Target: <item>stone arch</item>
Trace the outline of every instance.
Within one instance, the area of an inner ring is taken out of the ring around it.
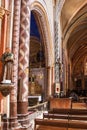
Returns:
[[[69,37],[73,30],[77,25],[79,22],[81,22],[81,20],[86,17],[86,12],[83,10],[87,8],[87,1],[86,1],[84,2],[83,3],[73,14],[70,18],[68,22],[67,21],[66,29],[65,27],[64,32],[62,37],[63,41],[66,41],[63,43],[67,43]],[[64,4],[66,1],[67,0],[62,0],[64,1],[63,5],[64,5]],[[61,10],[59,11],[61,14],[62,9],[61,7]],[[66,44],[64,47],[65,49]],[[81,12],[81,16],[80,14]],[[81,17],[82,19],[80,19]],[[62,7],[63,7],[64,6],[62,6]],[[83,12],[83,13],[82,14],[82,12]],[[77,24],[76,23],[77,21]],[[72,26],[73,25],[75,26]]]
[[[65,52],[64,53],[64,54],[66,58],[66,71],[64,72],[66,75],[65,79],[66,77],[65,81],[66,79],[66,83],[64,83],[68,85],[66,86],[70,86],[68,83],[68,77],[72,77],[68,75],[71,75],[69,74],[68,63],[70,66],[71,62],[69,56],[67,54],[67,43],[69,39],[69,38],[76,27],[81,25],[82,27],[82,23],[86,17],[87,14],[85,10],[86,10],[87,6],[87,3],[86,5],[87,1],[86,3],[82,4],[76,11],[76,12],[73,13],[72,18],[71,16],[66,26],[65,30],[63,34],[63,48]],[[78,58],[73,64],[72,72],[69,73],[72,73],[76,62],[77,62]],[[74,84],[72,82],[72,78],[71,80],[69,79],[71,83],[72,84]],[[71,85],[71,89],[73,86],[73,85]],[[76,56],[75,60],[77,58]]]
[[[41,34],[41,41],[44,46],[45,61],[46,65],[45,63],[46,76],[49,78],[46,78],[46,83],[44,91],[45,89],[45,96],[46,98],[50,96],[51,94],[52,96],[52,89],[54,88],[52,88],[54,84],[54,76],[53,77],[52,79],[52,74],[54,75],[54,48],[53,41],[52,36],[53,38],[53,33],[52,33],[53,31],[51,27],[50,18],[48,13],[49,13],[47,9],[46,3],[43,1],[37,0],[39,1],[34,0],[36,1],[31,2],[33,1],[30,2],[30,10],[34,12],[32,13],[35,13],[36,20],[39,25],[39,30]]]
[[[73,17],[70,19],[69,23],[68,23],[67,30],[65,35],[63,35],[62,40],[63,40],[63,47],[65,51],[66,51],[67,42],[72,32],[73,32],[74,29],[77,27],[78,24],[79,24],[79,27],[82,24],[82,21],[86,16],[87,15],[86,13],[83,13],[83,15],[81,17],[79,16],[79,20],[77,16],[78,14],[81,11],[82,8],[84,11],[85,5],[86,5],[87,8],[87,4],[84,4],[80,7],[76,13],[74,13]],[[73,24],[72,24],[72,21],[75,21],[75,22],[73,22]],[[75,20],[75,16],[77,19]],[[67,54],[67,52],[65,52]],[[76,22],[77,22],[77,23]]]
[[[69,21],[67,22],[65,29],[64,29],[64,35],[66,35],[66,34],[70,27],[71,28],[74,22],[75,22],[76,20],[75,20],[75,16],[78,21],[78,17],[76,17],[77,14],[79,15],[79,17],[81,17],[81,15],[83,15],[84,14],[85,15],[86,12],[84,12],[84,8],[86,8],[87,7],[87,1],[84,2],[73,14],[70,18]],[[81,12],[82,9],[83,13]],[[81,15],[79,15],[81,13]],[[80,13],[79,12],[80,12]]]
[[[50,26],[49,19],[49,15],[47,14],[46,5],[43,1],[43,3],[36,1],[32,3],[31,1],[30,6],[31,12],[32,10],[35,14],[36,12],[36,16],[39,22],[40,28],[41,33],[42,31],[42,39],[45,49],[46,64],[46,66],[53,66],[54,62],[54,52],[52,40]],[[45,5],[42,5],[43,4]],[[51,57],[53,58],[50,58]]]

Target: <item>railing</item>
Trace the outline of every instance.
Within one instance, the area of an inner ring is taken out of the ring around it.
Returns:
[[[28,109],[29,110],[37,109],[42,110],[42,109],[45,110],[47,109],[48,102],[42,102],[44,103],[40,103],[38,104],[33,106],[29,106]]]

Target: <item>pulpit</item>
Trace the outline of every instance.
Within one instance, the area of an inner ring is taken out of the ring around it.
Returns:
[[[1,92],[3,96],[5,96],[9,95],[11,91],[14,87],[14,84],[10,83],[12,84],[6,83],[8,84],[4,83],[0,83],[0,92]]]

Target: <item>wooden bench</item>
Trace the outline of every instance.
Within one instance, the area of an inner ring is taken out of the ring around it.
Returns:
[[[72,102],[72,109],[87,109],[87,103],[76,102]]]
[[[82,120],[86,121],[87,119],[87,110],[85,109],[54,109],[56,108],[53,109],[49,111],[48,110],[48,115],[47,113],[43,113],[43,118],[49,118],[62,119],[75,120]]]
[[[83,122],[84,121],[74,121],[60,120],[56,120],[42,119],[35,119],[35,129],[33,130],[52,130],[50,129],[55,128],[55,130],[58,130],[58,128],[68,128],[79,129],[83,130],[86,129],[87,130],[87,121]]]
[[[72,100],[69,98],[50,98],[49,101],[49,108],[50,110],[54,108],[71,108],[72,106]]]
[[[67,115],[55,114],[47,113],[43,113],[43,119],[61,119],[74,120],[80,120],[87,121],[87,115]]]
[[[66,130],[66,128],[60,127],[62,128],[58,127],[48,126],[41,125],[35,130]]]
[[[53,109],[48,111],[48,113],[55,114],[63,114],[68,115],[66,114],[71,115],[87,115],[87,109],[63,109],[53,108]]]
[[[45,119],[47,120],[43,119],[35,119],[35,129],[34,130],[38,130],[44,126],[47,127],[45,126],[52,127],[68,127],[68,126],[67,122],[69,121],[64,120],[60,122],[61,121],[55,120],[49,120]],[[45,130],[47,130],[46,128]],[[39,129],[37,129],[37,128],[38,128]]]
[[[48,113],[43,113],[43,119],[48,119],[46,120],[50,119],[49,120],[51,119],[52,121],[54,120],[55,122],[55,119],[60,122],[60,124],[64,122],[62,121],[67,121],[66,124],[67,124],[67,128],[64,124],[60,126],[55,126],[55,127],[56,127],[58,128],[53,129],[55,128],[51,128],[54,127],[54,126],[51,126],[52,124],[51,125],[47,126],[44,126],[40,125],[39,130],[46,130],[44,129],[49,130],[61,130],[61,129],[64,130],[65,130],[66,127],[68,130],[73,130],[74,128],[74,130],[78,129],[81,130],[85,129],[87,130],[85,124],[87,124],[87,110],[83,109],[78,109],[80,110],[76,109],[57,109],[53,108],[55,109],[48,111]],[[64,128],[59,129],[61,128],[58,127],[63,127]],[[80,125],[85,125],[83,126]]]

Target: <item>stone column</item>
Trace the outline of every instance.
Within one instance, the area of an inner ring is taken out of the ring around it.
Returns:
[[[54,95],[55,89],[55,70],[53,65],[52,70],[52,75],[51,73],[52,77],[51,76],[52,83],[52,95]]]
[[[62,41],[61,40],[61,36],[60,29],[61,31],[60,26],[61,28],[60,23],[60,17],[62,8],[65,1],[66,0],[58,0],[56,5],[55,18],[55,22],[54,26],[55,30],[55,45],[54,43],[55,47],[55,89],[58,83],[59,85],[60,83],[60,76],[59,72],[60,74],[59,69],[59,65],[57,63],[58,59],[60,58],[61,61],[61,53],[63,52],[60,52],[61,48],[61,45],[60,45]],[[56,91],[55,92],[56,94]]]
[[[18,105],[18,116],[20,120],[20,122],[21,124],[27,126],[25,125],[29,125],[28,114],[28,90],[29,80],[28,82],[29,76],[28,70],[29,64],[29,50],[30,34],[30,13],[29,4],[29,0],[22,0],[21,3],[21,7],[20,22],[20,38],[19,53],[19,75],[21,83],[20,86],[21,94],[22,92],[21,98],[19,98]]]
[[[48,80],[47,87],[47,97],[49,98],[51,96],[52,92],[52,69],[51,71],[52,68],[51,67],[47,67],[47,82]]]
[[[20,0],[14,0],[14,16],[13,20],[14,18],[13,23],[13,30],[12,45],[13,45],[12,47],[13,51],[12,49],[14,56],[14,60],[12,70],[12,81],[14,84],[14,88],[11,92],[10,97],[10,116],[9,120],[10,126],[9,125],[10,129],[11,129],[15,127],[16,127],[15,130],[17,129],[18,130],[21,128],[18,126],[17,115],[17,90],[18,84],[17,86],[18,82],[17,83],[18,79],[18,57],[19,43],[19,34],[20,20]]]

